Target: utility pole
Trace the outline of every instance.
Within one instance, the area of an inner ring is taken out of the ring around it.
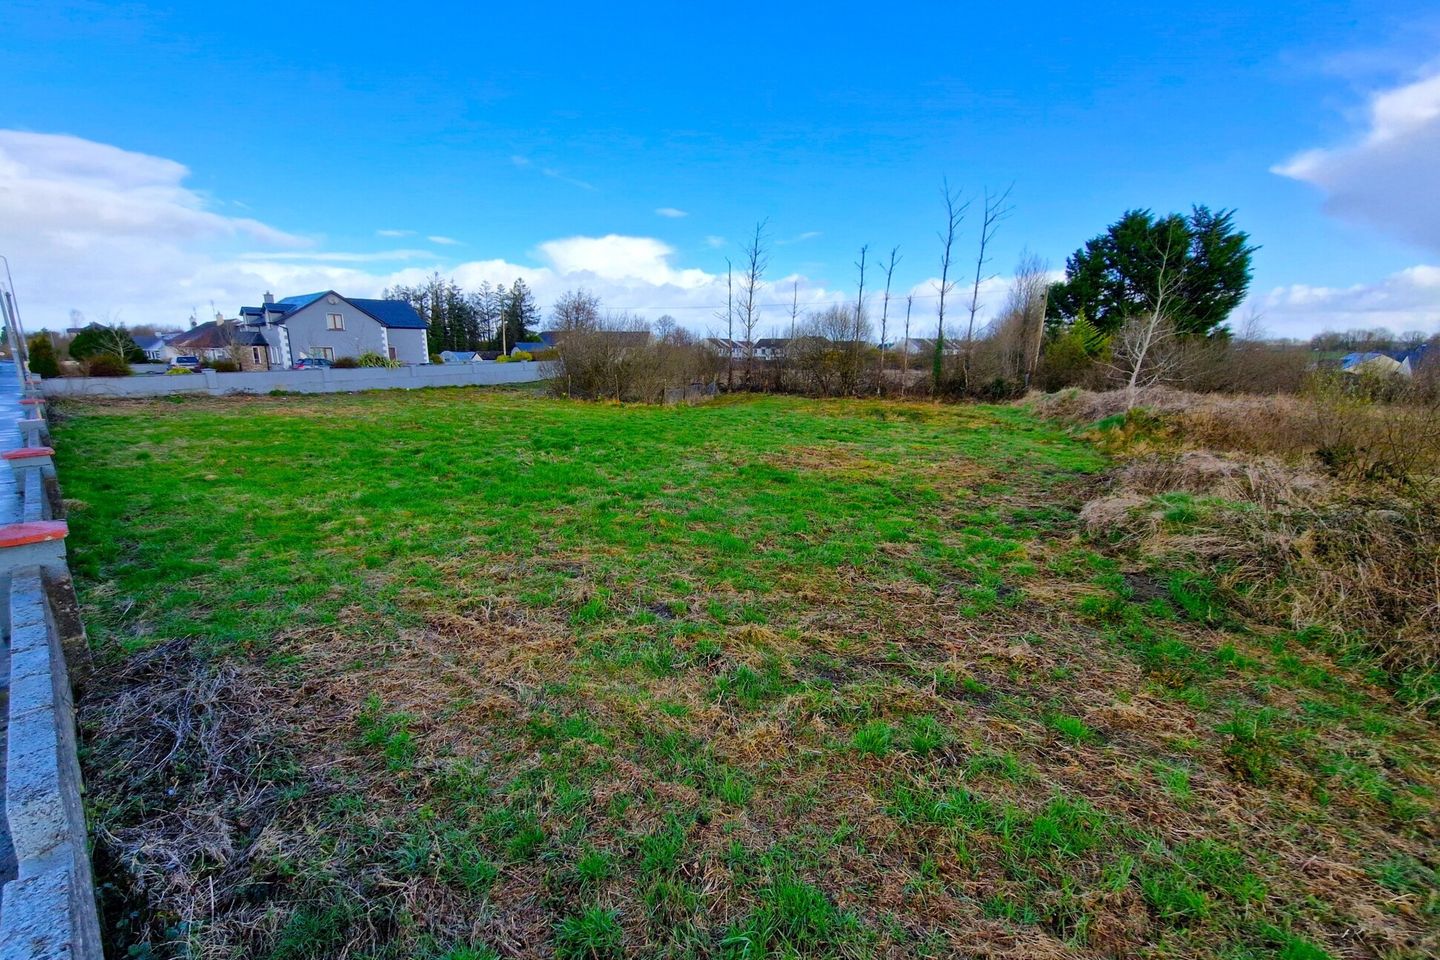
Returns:
[[[13,292],[14,286],[8,258],[0,255],[0,261],[5,265],[6,286],[4,290],[3,305],[4,320],[12,345],[11,353],[15,364],[17,380],[23,395],[28,379],[28,345],[25,340],[25,333]]]

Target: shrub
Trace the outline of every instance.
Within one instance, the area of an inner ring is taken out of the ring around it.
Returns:
[[[177,367],[172,367],[167,370],[165,375],[189,375],[192,371],[185,367],[175,366]]]
[[[42,378],[54,378],[60,375],[59,367],[52,343],[47,335],[42,333],[29,336],[27,343],[29,358],[29,367],[31,372]]]
[[[534,359],[534,355],[525,350],[514,350],[510,356],[510,359],[515,362],[529,361]]]
[[[101,353],[93,355],[83,363],[83,369],[86,376],[99,377],[107,377],[128,376],[132,372],[127,362],[123,359],[112,354]]]
[[[439,353],[432,353],[430,356],[430,362],[433,364],[444,364],[444,359]]]
[[[511,359],[508,355],[502,354],[500,356],[496,357],[494,362],[499,363],[507,363],[511,361]]]
[[[361,354],[357,359],[357,367],[368,368],[398,368],[402,364],[397,360],[392,360],[372,351],[368,351]]]
[[[240,365],[235,361],[231,359],[216,359],[205,363],[205,366],[213,370],[218,373],[232,373],[241,371]]]
[[[355,357],[347,356],[343,356],[333,360],[332,368],[337,369],[354,369],[360,367],[360,361]]]

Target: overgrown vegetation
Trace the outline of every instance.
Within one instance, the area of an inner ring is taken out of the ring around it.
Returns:
[[[1154,389],[1144,394],[1140,408],[1128,409],[1123,395],[1074,392],[1042,398],[1039,408],[1087,428],[1101,446],[1128,461],[1110,492],[1086,506],[1081,517],[1100,539],[1149,562],[1190,571],[1233,608],[1267,624],[1283,625],[1355,666],[1369,666],[1383,673],[1407,702],[1440,713],[1440,432],[1440,408],[1417,393],[1381,402],[1362,379],[1340,375],[1315,378],[1306,394],[1289,397],[1223,397]]]
[[[1080,511],[1103,492],[1108,461],[1091,442],[1019,408],[730,396],[699,407],[589,405],[513,392],[437,391],[68,406],[55,438],[71,511],[71,556],[100,666],[80,705],[89,801],[113,954],[164,957],[948,957],[953,956],[1428,957],[1439,949],[1435,722],[1398,701],[1370,660],[1253,616],[1244,583],[1176,552],[1151,553]],[[1177,537],[1227,506],[1228,487],[1165,486],[1155,528]],[[1116,418],[1095,435],[1127,458],[1144,443],[1171,444],[1164,414]],[[1226,483],[1270,490],[1239,470]]]

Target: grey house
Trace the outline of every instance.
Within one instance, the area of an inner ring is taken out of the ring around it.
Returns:
[[[256,332],[266,345],[270,367],[288,368],[301,358],[337,359],[371,353],[409,364],[429,363],[426,323],[409,303],[402,301],[346,298],[332,290],[276,300],[266,292],[262,306],[241,308],[239,322],[245,329]]]

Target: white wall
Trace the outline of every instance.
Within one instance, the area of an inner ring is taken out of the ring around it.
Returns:
[[[388,328],[386,332],[389,345],[395,349],[395,358],[405,363],[418,364],[429,364],[429,357],[427,339],[427,331],[423,329]]]
[[[412,389],[428,387],[514,384],[540,381],[550,375],[550,364],[540,362],[504,363],[427,364],[397,368],[332,369],[218,374],[208,369],[198,374],[163,376],[48,378],[40,386],[47,397],[148,397],[181,394],[220,395],[238,393],[264,394],[275,390],[302,393],[351,392],[374,389]]]

